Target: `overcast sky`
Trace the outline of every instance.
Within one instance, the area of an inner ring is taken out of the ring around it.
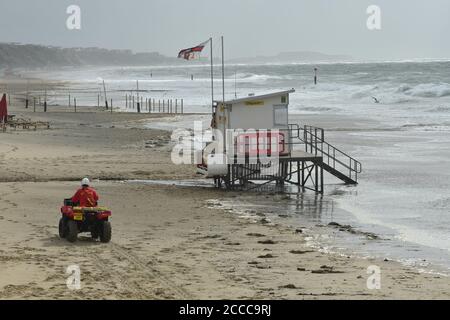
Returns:
[[[95,46],[116,49],[131,49],[135,51],[155,51],[174,56],[182,48],[196,45],[212,36],[218,40],[221,34],[225,36],[227,56],[231,58],[260,55],[272,55],[280,52],[307,50],[333,54],[345,54],[364,59],[450,58],[450,1],[446,0],[222,0],[43,0],[36,1],[23,0],[0,0],[0,42],[22,42],[70,47],[81,46]],[[70,32],[66,27],[66,9],[71,3],[81,6],[82,30]],[[381,30],[369,31],[366,26],[367,17],[366,8],[373,3],[381,8]],[[214,50],[219,53],[218,41]]]

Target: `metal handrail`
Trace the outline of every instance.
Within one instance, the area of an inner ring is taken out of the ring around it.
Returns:
[[[324,129],[322,128],[306,125],[302,128],[296,124],[290,124],[289,129],[292,136],[302,141],[305,145],[306,150],[316,154],[318,153],[327,156],[326,163],[334,169],[336,169],[337,164],[342,166],[349,171],[349,176],[351,179],[354,175],[355,180],[357,179],[357,175],[362,172],[362,166],[360,162],[334,146],[325,141],[324,136]],[[348,163],[345,161],[338,158],[344,157],[348,159]],[[303,131],[303,137],[302,139],[300,132]]]
[[[362,166],[360,162],[352,157],[341,150],[326,142],[323,138],[319,137],[314,133],[310,131],[312,129],[317,129],[316,128],[317,127],[309,126],[305,126],[305,127],[304,131],[309,133],[312,136],[319,140],[321,144],[325,144],[328,148],[329,151],[331,147],[331,149],[335,152],[336,151],[343,156],[347,157],[349,159],[357,164],[358,168],[357,170],[351,169],[359,173],[363,172],[362,171]],[[331,157],[330,152],[328,152],[328,153],[323,150],[318,149],[326,155]],[[319,131],[320,129],[323,133],[324,131],[325,130],[321,128],[317,128]],[[344,163],[342,163],[343,166],[347,165]],[[307,128],[311,129],[309,130]]]
[[[291,138],[297,138],[301,139],[300,136],[300,126],[297,124],[289,124],[288,127],[289,127],[289,131],[291,134]],[[293,130],[294,131],[297,131],[297,135],[295,136],[292,135]]]

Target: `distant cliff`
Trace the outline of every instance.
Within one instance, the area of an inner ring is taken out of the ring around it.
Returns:
[[[95,66],[118,65],[146,65],[179,63],[179,59],[167,57],[155,52],[149,53],[134,53],[130,50],[110,50],[98,48],[68,48],[50,47],[38,45],[26,45],[11,43],[0,43],[0,69],[15,68],[37,68],[92,65]]]
[[[14,68],[51,68],[85,66],[110,66],[114,65],[123,66],[134,66],[180,64],[186,63],[190,64],[203,63],[207,62],[208,58],[204,57],[199,60],[187,62],[181,59],[174,57],[168,57],[156,52],[144,53],[134,53],[130,50],[111,50],[99,48],[65,48],[26,44],[8,43],[0,43],[0,70]],[[243,58],[239,58],[228,60],[227,63],[246,63],[250,64],[312,62],[330,62],[353,61],[352,57],[341,55],[332,55],[315,52],[305,51],[300,52],[287,52],[272,56],[262,56]],[[221,60],[216,57],[216,61]]]

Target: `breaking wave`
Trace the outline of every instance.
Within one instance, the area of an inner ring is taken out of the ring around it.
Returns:
[[[237,80],[253,82],[251,81],[258,81],[277,80],[287,80],[288,78],[280,76],[263,74],[243,73],[239,73],[235,75]]]
[[[434,107],[427,110],[427,112],[432,113],[450,113],[450,106],[436,106],[438,107]]]
[[[437,98],[441,97],[450,96],[450,84],[446,83],[432,84],[434,83],[428,83],[426,84],[421,84],[414,86],[406,85],[402,85],[398,88],[396,92],[411,96],[417,97],[430,98]]]
[[[292,114],[307,114],[326,113],[339,111],[339,108],[332,107],[318,106],[314,106],[298,105],[294,104],[291,109]]]
[[[426,131],[431,131],[440,132],[444,131],[446,132],[450,131],[450,125],[447,123],[414,123],[412,124],[407,124],[400,126],[400,128],[405,130]]]

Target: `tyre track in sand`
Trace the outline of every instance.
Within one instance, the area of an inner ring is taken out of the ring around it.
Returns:
[[[112,294],[113,298],[140,299],[193,299],[193,295],[170,279],[154,266],[157,262],[153,260],[146,262],[117,243],[111,242],[108,244],[101,244],[98,246],[79,246],[83,257],[86,258],[102,272],[107,274],[107,277],[102,277],[112,287],[118,290]],[[50,236],[57,236],[47,227],[40,227],[33,225]],[[67,240],[60,239],[62,242]],[[77,242],[72,245],[76,246]]]
[[[120,245],[111,241],[109,244],[100,244],[97,246],[79,246],[83,258],[86,258],[102,272],[107,274],[107,277],[101,277],[113,287],[118,291],[112,294],[113,298],[140,299],[193,299],[193,295],[168,278],[164,273],[154,266],[157,262],[152,259],[148,262],[143,260]],[[49,236],[55,237],[56,236],[48,227],[33,225]],[[59,254],[63,254],[64,248]],[[66,241],[64,238],[59,241]],[[77,242],[72,245],[76,246]]]
[[[18,207],[17,203],[8,199],[8,197],[14,194],[21,193],[22,193],[22,190],[18,187],[17,187],[16,183],[11,183],[13,184],[2,184],[2,187],[8,188],[1,193],[0,194],[0,213],[2,213],[2,215],[0,215],[0,220],[4,219],[3,213],[7,214],[7,211],[12,210]],[[8,217],[7,221],[14,223],[18,223],[19,222]]]
[[[154,266],[157,262],[152,259],[148,262],[142,260],[134,254],[130,252],[121,246],[115,243],[111,243],[112,250],[116,255],[121,257],[125,259],[137,269],[142,271],[143,275],[147,280],[156,281],[160,284],[163,290],[167,291],[171,294],[172,298],[193,299],[193,296],[186,290],[178,285],[163,274],[158,268]]]
[[[18,147],[10,144],[5,143],[1,143],[1,145],[6,146],[11,149],[0,153],[0,164],[4,164],[4,162],[6,158],[9,154],[14,153],[19,149]]]
[[[110,259],[101,258],[100,254],[89,252],[93,259],[93,264],[108,276],[105,281],[109,282],[111,285],[117,289],[117,296],[121,298],[136,299],[150,299],[154,298],[154,294],[143,288],[140,283],[134,280],[134,281],[122,274],[123,270],[121,271],[112,268]]]
[[[120,298],[133,299],[192,299],[192,295],[183,288],[173,282],[155,267],[150,267],[149,263],[154,265],[155,261],[146,262],[118,244],[112,242],[101,247],[97,247],[95,251],[88,247],[82,249],[84,257],[90,257],[92,262],[102,273],[106,273],[105,282],[112,287],[117,289],[116,295]]]
[[[4,182],[8,183],[15,182],[19,182],[22,180],[31,181],[35,181],[34,176],[24,171],[20,171],[12,170],[10,166],[15,163],[18,159],[14,158],[7,159],[8,156],[17,152],[19,149],[17,146],[5,143],[0,143],[0,148],[1,146],[5,146],[10,149],[0,153],[0,166],[9,166],[6,170],[9,174],[11,177],[11,173],[15,173],[17,176],[21,176],[23,178],[17,179],[18,178],[12,179],[5,179],[5,177],[4,176],[0,176],[0,182]]]

